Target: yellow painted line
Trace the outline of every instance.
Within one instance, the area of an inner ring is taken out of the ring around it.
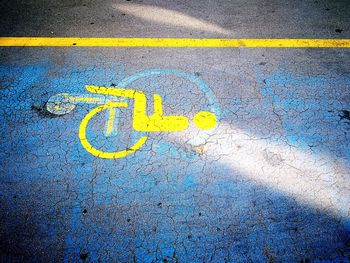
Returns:
[[[241,47],[250,48],[350,48],[350,39],[203,39],[181,38],[74,38],[22,37],[0,37],[0,46],[4,46],[49,47],[66,47],[71,46],[94,47],[175,47],[212,48],[237,48]]]

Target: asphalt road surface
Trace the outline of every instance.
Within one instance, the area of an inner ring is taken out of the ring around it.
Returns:
[[[19,46],[0,47],[0,262],[350,262],[350,48],[310,48],[100,47],[77,47]],[[1,0],[0,5],[0,37],[175,38],[350,39],[350,4],[349,0],[241,1],[205,0],[201,1],[113,0],[61,0]],[[206,116],[197,112],[211,112]]]

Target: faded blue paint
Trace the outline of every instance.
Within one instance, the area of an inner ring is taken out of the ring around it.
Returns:
[[[193,262],[216,262],[241,260],[268,261],[266,251],[285,262],[294,261],[297,254],[309,253],[314,258],[337,255],[336,245],[343,233],[338,224],[339,218],[295,201],[294,199],[245,179],[236,171],[218,162],[208,164],[194,153],[178,147],[170,142],[161,142],[146,146],[137,154],[121,160],[102,160],[88,154],[81,146],[77,137],[79,122],[92,105],[80,105],[72,114],[56,118],[41,117],[36,110],[30,109],[34,105],[40,106],[51,96],[60,92],[82,93],[86,84],[110,86],[112,82],[119,85],[136,79],[125,76],[123,63],[111,64],[106,68],[76,66],[73,60],[72,65],[62,67],[54,78],[51,65],[45,62],[26,66],[0,68],[1,77],[14,75],[18,82],[14,87],[0,91],[1,113],[1,133],[6,139],[1,141],[2,152],[0,170],[2,174],[0,181],[3,185],[1,195],[9,202],[8,211],[15,222],[22,210],[13,199],[14,192],[21,199],[34,201],[31,208],[38,216],[30,219],[42,226],[36,231],[38,238],[46,238],[43,250],[50,253],[57,242],[57,233],[65,233],[64,261],[78,261],[81,251],[89,252],[88,261],[132,261],[134,256],[140,261],[147,262],[174,261],[178,258]],[[268,77],[261,91],[266,110],[272,102],[278,110],[303,109],[301,102],[318,109],[326,100],[326,93],[321,103],[313,101],[297,101],[292,91],[283,98],[274,92],[274,85],[322,85],[325,81],[285,73]],[[300,140],[294,140],[295,126],[286,115],[283,121],[288,139],[298,146],[303,141],[309,143],[314,141],[312,134],[300,133]],[[338,123],[338,115],[333,113],[325,116],[331,124]],[[238,108],[247,102],[239,97],[230,101]],[[332,110],[346,105],[334,102]],[[348,84],[346,78],[338,80],[341,85]],[[304,231],[300,238],[290,233]],[[231,114],[228,110],[222,112],[222,118]],[[215,111],[215,101],[208,101]],[[113,146],[112,142],[107,142],[107,146]],[[18,124],[15,128],[12,123]]]
[[[218,121],[220,121],[221,115],[221,109],[219,102],[218,102],[214,93],[204,81],[197,77],[193,75],[183,71],[174,69],[152,69],[150,70],[146,70],[126,78],[121,81],[118,85],[120,87],[126,87],[130,86],[133,82],[143,78],[145,78],[156,75],[174,75],[176,76],[192,82],[196,84],[196,85],[200,90],[205,95],[208,100],[210,109],[217,117]]]
[[[118,82],[117,87],[123,88],[132,87],[133,82],[143,78],[148,78],[157,75],[173,75],[194,82],[197,86],[206,96],[209,102],[210,110],[216,114],[218,120],[220,120],[221,110],[219,105],[211,89],[200,79],[190,74],[177,70],[165,69],[167,70],[158,69],[141,72]],[[81,213],[80,202],[85,196],[84,192],[80,192],[74,206],[71,218],[71,230],[66,237],[65,262],[69,262],[71,254],[79,254],[80,252],[77,245],[81,242],[71,235],[77,235],[78,231],[81,226]],[[192,152],[187,152],[176,146],[170,143],[161,141],[161,142],[152,144],[152,149],[161,154],[168,153],[170,156],[187,160],[197,158],[196,154]],[[185,186],[179,185],[177,189],[183,188],[184,190],[189,190],[196,185],[197,178],[193,175],[197,166],[189,166],[187,176],[184,180]],[[101,192],[107,193],[103,200],[99,201],[104,205],[107,205],[111,197],[113,191],[105,188],[106,182],[98,184],[102,187]],[[90,252],[89,257],[93,262],[98,260],[96,253],[93,253],[95,244],[93,247],[84,248]],[[136,132],[132,132],[132,141],[136,141],[144,133]],[[134,162],[142,162],[144,158],[138,155],[133,157],[126,157],[130,159]],[[145,185],[136,185],[130,186],[130,192],[143,188],[145,191]],[[167,250],[167,247],[160,250],[165,254],[172,255],[173,250]],[[80,184],[79,189],[84,189],[88,187],[88,182]],[[126,204],[133,201],[125,198],[123,200]],[[116,125],[120,122],[116,119]],[[151,263],[153,257],[149,258]],[[121,181],[116,184],[123,184]],[[96,69],[94,73],[96,76]],[[142,254],[146,254],[143,251]]]
[[[321,149],[324,142],[343,135],[342,129],[346,131],[346,123],[340,121],[339,115],[341,111],[346,109],[350,106],[343,100],[338,99],[339,94],[335,97],[331,98],[329,93],[333,89],[337,89],[341,86],[345,89],[350,87],[350,75],[345,75],[336,79],[329,76],[305,76],[295,75],[290,72],[276,72],[269,76],[262,75],[257,67],[255,67],[258,80],[263,84],[261,88],[262,104],[266,110],[270,105],[275,109],[276,113],[280,115],[286,135],[287,140],[290,145],[307,149],[312,148],[320,153],[324,153],[327,149]],[[348,145],[339,145],[337,150],[339,150],[350,159],[350,150]],[[328,127],[328,130],[334,130],[334,133],[324,137],[318,130],[324,126]],[[300,112],[299,120],[303,120],[302,124],[293,122],[295,120],[289,112],[294,111]],[[301,87],[308,91],[310,98],[306,99],[297,94],[302,92]],[[316,115],[318,120],[323,120],[323,123],[309,123]],[[276,93],[277,88],[283,89],[283,93]],[[298,86],[299,90],[295,90]]]
[[[340,87],[350,89],[350,75],[345,75],[336,79],[329,76],[302,76],[293,74],[290,72],[279,71],[269,76],[264,76],[260,71],[258,67],[255,67],[258,80],[265,84],[261,86],[262,104],[267,111],[270,105],[281,118],[288,144],[306,150],[312,149],[313,152],[328,155],[340,153],[346,160],[350,161],[350,147],[349,143],[338,145],[335,153],[327,152],[326,142],[336,141],[338,136],[349,136],[346,122],[342,123],[339,114],[343,110],[348,109],[349,105],[346,101],[342,101],[337,97],[330,98],[330,91]],[[340,206],[343,218],[341,222],[350,235],[350,221],[348,217],[349,208],[349,204],[340,200]],[[310,95],[309,99],[299,98],[300,87],[305,87]],[[293,110],[298,111],[303,117],[299,117],[302,123],[295,122],[296,119],[290,116]],[[322,128],[333,132],[325,137],[320,131]],[[317,112],[317,121],[323,120],[323,123],[312,123],[312,119],[315,117],[315,112]],[[279,94],[275,91],[279,88],[283,90]],[[350,162],[345,163],[350,170]],[[321,156],[316,154],[312,157],[317,158]]]

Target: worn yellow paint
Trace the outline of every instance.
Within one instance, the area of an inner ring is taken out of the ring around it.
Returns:
[[[99,150],[92,146],[88,140],[86,135],[86,131],[89,121],[98,113],[102,111],[107,109],[111,109],[117,107],[128,107],[127,103],[121,102],[112,102],[107,104],[96,107],[85,116],[82,121],[79,128],[79,138],[83,147],[90,153],[95,156],[102,158],[110,159],[117,158],[123,158],[141,148],[146,141],[148,136],[143,136],[132,146],[128,149],[120,151],[111,152],[107,152]]]
[[[101,99],[99,98],[83,97],[72,96],[68,96],[68,100],[74,102],[79,102],[96,103],[101,103]]]
[[[77,102],[94,103],[99,104],[103,103],[104,100],[100,98],[96,98],[84,96],[78,97],[80,96],[69,96],[67,97],[69,101],[74,103]],[[110,109],[109,107],[109,116],[107,121],[107,125],[106,134],[108,137],[113,132],[114,122],[116,114],[115,107],[111,107]],[[107,103],[109,103],[112,101],[108,101],[107,99]],[[129,106],[126,104],[125,104],[126,105],[125,107]]]
[[[159,94],[154,94],[154,111],[152,115],[147,115],[147,99],[145,94],[141,91],[114,87],[92,86],[87,85],[86,88],[89,92],[99,94],[117,97],[123,97],[135,100],[134,101],[133,122],[133,127],[136,131],[145,132],[168,132],[181,131],[187,129],[189,125],[189,121],[187,117],[174,115],[169,116],[163,115],[162,99]],[[216,124],[216,117],[212,112],[202,111],[195,114],[194,121],[195,125],[200,129],[206,130],[214,128]],[[113,113],[110,114],[114,117]]]
[[[62,46],[104,47],[175,47],[214,48],[237,48],[241,47],[250,48],[350,48],[350,39],[206,39],[184,38],[72,38],[68,37],[64,38],[56,37],[0,37],[0,46],[25,46],[29,47],[40,46],[53,46],[57,47]]]
[[[124,150],[112,152],[107,152],[96,149],[88,140],[86,133],[89,121],[97,114],[104,110],[109,110],[109,117],[107,121],[107,136],[111,134],[114,127],[114,121],[116,117],[116,108],[121,107],[127,108],[129,105],[127,102],[113,101],[120,97],[134,100],[133,107],[133,115],[132,126],[134,130],[142,132],[172,132],[186,130],[189,126],[189,118],[179,115],[163,115],[162,97],[158,94],[154,94],[154,109],[153,114],[147,115],[147,98],[143,91],[114,87],[92,86],[87,85],[86,88],[90,93],[99,94],[94,96],[80,95],[70,95],[66,93],[55,95],[55,99],[48,104],[48,109],[51,113],[65,114],[73,109],[77,102],[102,104],[89,112],[83,119],[79,128],[79,138],[83,147],[90,153],[98,157],[105,158],[122,158],[140,149],[147,140],[147,136],[143,136],[131,147]],[[206,130],[214,128],[217,122],[216,117],[213,113],[205,111],[200,111],[193,118],[194,123],[199,129]],[[65,107],[62,113],[60,103],[64,103]]]
[[[114,107],[111,107],[109,110],[109,117],[107,121],[107,127],[106,134],[107,136],[111,135],[112,132],[114,127],[114,123],[116,112]]]
[[[195,115],[193,120],[195,125],[199,128],[203,130],[207,130],[212,129],[216,126],[217,120],[216,122],[216,117],[213,113],[205,111],[200,111],[202,112],[199,112]]]
[[[147,99],[145,94],[141,91],[136,90],[112,87],[92,86],[86,86],[87,90],[92,93],[107,95],[111,96],[128,98],[134,100],[133,127],[136,131],[149,132],[158,132],[162,131],[169,132],[179,131],[187,129],[189,125],[189,121],[187,117],[183,116],[167,116],[163,115],[162,102],[162,97],[158,94],[154,94],[154,113],[151,115],[147,115]],[[84,148],[90,153],[98,157],[105,158],[123,158],[139,149],[147,141],[147,136],[143,136],[131,147],[125,150],[113,152],[104,152],[93,147],[88,140],[86,135],[86,131],[89,121],[98,113],[104,110],[110,110],[110,115],[107,124],[107,135],[112,132],[115,115],[115,107],[128,107],[127,102],[108,102],[105,104],[97,107],[88,113],[83,119],[79,128],[79,138]],[[212,112],[202,111],[196,114],[194,118],[194,122],[197,127],[204,130],[213,129],[216,125],[216,117]],[[85,98],[80,98],[84,101]]]
[[[184,130],[188,128],[189,124],[188,118],[184,116],[169,116],[163,115],[162,104],[162,100],[160,94],[154,94],[154,113],[151,115],[147,115],[146,109],[147,105],[147,99],[145,94],[141,91],[129,89],[97,86],[85,86],[89,92],[106,95],[118,97],[122,97],[129,98],[134,100],[133,125],[133,129],[137,131],[144,132],[159,132],[164,131],[168,132],[179,131]]]

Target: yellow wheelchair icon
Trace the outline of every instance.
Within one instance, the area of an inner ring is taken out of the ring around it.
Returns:
[[[173,115],[169,116],[163,115],[162,98],[159,94],[154,94],[154,110],[152,115],[147,115],[146,109],[147,103],[146,95],[142,91],[113,87],[91,86],[86,86],[87,91],[97,95],[92,97],[77,95],[76,96],[65,93],[58,94],[50,98],[47,104],[47,110],[52,113],[58,115],[62,115],[68,113],[73,110],[78,102],[99,104],[101,105],[91,110],[82,120],[79,129],[79,138],[83,147],[90,153],[101,158],[122,158],[133,153],[142,147],[145,143],[148,137],[143,136],[132,146],[124,150],[111,152],[107,152],[96,149],[87,139],[86,131],[90,120],[98,113],[105,110],[110,110],[110,119],[113,119],[115,115],[115,109],[122,107],[127,108],[129,103],[116,99],[119,98],[134,99],[133,119],[132,124],[133,129],[140,132],[173,132],[186,130],[189,126],[189,119],[184,116],[179,116]],[[206,111],[200,111],[194,116],[193,121],[196,127],[203,130],[213,129],[216,125],[216,117],[213,113]]]

